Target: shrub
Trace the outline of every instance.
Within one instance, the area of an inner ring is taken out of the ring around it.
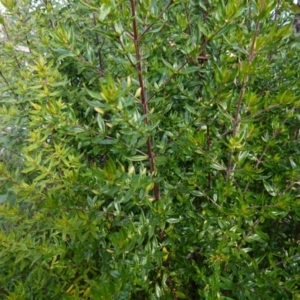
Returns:
[[[0,296],[4,299],[294,299],[299,299],[299,177],[299,116],[298,35],[293,32],[291,6],[283,1],[189,1],[102,1],[23,1],[1,0],[6,9],[0,20],[4,37],[1,49],[1,157],[0,224],[1,228],[0,261]]]

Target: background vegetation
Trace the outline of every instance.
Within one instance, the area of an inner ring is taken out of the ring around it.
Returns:
[[[106,1],[86,0],[63,2],[59,1],[1,0],[6,9],[0,19],[3,34],[0,50],[0,131],[0,295],[1,299],[250,299],[300,299],[300,260],[299,185],[300,181],[299,130],[299,36],[293,30],[293,14],[298,13],[298,7],[285,1],[265,0],[181,0]]]

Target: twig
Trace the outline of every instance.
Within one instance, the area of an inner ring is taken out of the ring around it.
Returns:
[[[258,167],[262,162],[262,160],[266,152],[269,148],[269,147],[267,144],[259,158],[258,159],[255,167],[258,168]],[[273,134],[271,139],[273,139],[279,134],[280,130],[278,128]],[[247,191],[249,186],[249,182],[248,182],[244,190],[244,194]],[[287,120],[286,118],[282,124],[283,126]]]
[[[238,118],[240,111],[242,102],[245,92],[246,88],[246,84],[248,80],[248,76],[247,73],[243,79],[236,110],[235,117],[233,123],[233,131],[232,135],[233,139],[235,137],[237,133],[237,129],[240,122],[239,118]],[[255,56],[254,48],[259,30],[259,21],[257,21],[255,26],[255,30],[250,49],[249,53],[249,57],[248,59],[250,64],[252,62]],[[231,166],[232,162],[233,150],[231,150],[229,156],[227,168],[226,173],[226,182],[228,182],[230,178],[230,175],[232,171]]]
[[[166,12],[173,3],[173,0],[170,0],[169,4],[164,8],[157,18],[158,19],[160,19],[162,15]],[[156,22],[155,20],[153,23],[152,23],[140,34],[139,39],[146,33],[151,29]]]
[[[97,47],[97,51],[99,64],[99,68],[100,72],[104,72],[103,64],[101,52],[99,48],[100,43],[99,41],[99,37],[98,33],[96,33],[95,38]],[[95,27],[96,25],[96,17],[94,12],[93,14],[93,20]]]
[[[2,25],[3,26],[4,32],[7,39],[7,40],[11,42],[10,36],[9,36],[5,23],[4,25],[4,21]],[[19,69],[21,69],[21,66],[15,53],[13,55],[15,60],[17,64]]]
[[[252,234],[255,229],[260,223],[260,219],[257,219],[250,230],[248,232],[244,238],[245,239],[246,239]],[[242,245],[242,244],[241,242],[238,246],[238,249],[240,249]]]

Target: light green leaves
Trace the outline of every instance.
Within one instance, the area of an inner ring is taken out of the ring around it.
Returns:
[[[110,158],[107,161],[103,170],[105,176],[109,181],[113,181],[116,177],[116,165],[114,161]]]
[[[263,183],[266,190],[271,196],[276,196],[277,194],[276,188],[270,184],[265,180],[263,180]]]
[[[11,0],[1,0],[1,4],[6,8],[9,10],[12,10],[15,6],[15,1]]]
[[[128,160],[133,161],[143,161],[148,159],[148,156],[144,155],[137,155],[129,157],[128,156]]]
[[[100,12],[98,17],[99,21],[103,22],[107,17],[111,10],[111,5],[109,4],[103,3],[100,8]]]

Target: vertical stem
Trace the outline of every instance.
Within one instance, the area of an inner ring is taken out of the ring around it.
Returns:
[[[281,3],[281,0],[278,0],[277,3],[275,10],[274,19],[274,21],[277,21],[278,17],[278,13],[280,8],[279,7]]]
[[[189,15],[188,9],[188,5],[186,3],[185,8],[186,6],[186,12],[185,10],[186,17],[188,24],[188,30],[190,37],[192,35],[192,31],[191,26]]]
[[[235,116],[233,123],[233,130],[232,137],[234,138],[236,136],[238,125],[240,121],[238,118],[242,102],[243,97],[245,92],[246,86],[247,77],[243,79],[242,85],[239,96],[238,103],[236,111]],[[230,173],[232,172],[231,167],[232,162],[233,150],[231,150],[230,153],[229,157],[228,162],[226,173],[226,181],[227,183],[230,178]]]
[[[98,48],[97,50],[99,65],[99,70],[103,73],[104,71],[102,57],[100,49]],[[100,44],[99,40],[99,36],[97,32],[95,37],[97,48]],[[95,27],[96,25],[96,16],[97,15],[93,14],[93,19]]]
[[[6,78],[0,70],[0,77],[2,77],[2,78],[7,86],[8,86],[10,90],[16,99],[17,101],[18,97],[17,95]]]
[[[139,83],[141,90],[141,102],[143,113],[146,116],[144,120],[145,124],[148,125],[149,123],[148,116],[148,105],[146,95],[142,71],[142,67],[141,58],[139,47],[139,41],[135,9],[135,1],[131,0],[132,20],[134,35],[134,41],[136,56],[137,63],[136,67],[138,74]],[[150,170],[153,178],[155,177],[154,154],[152,150],[152,146],[150,137],[148,137],[147,142],[148,157],[150,165]],[[159,188],[157,184],[158,183],[154,183],[154,197],[156,201],[160,198],[159,192]]]
[[[4,31],[4,33],[7,39],[7,40],[11,42],[11,39],[9,35],[5,24],[4,23],[2,24]],[[16,55],[15,56],[15,52],[14,55],[13,55],[17,65],[20,70],[21,66]],[[15,48],[14,49],[15,51]]]
[[[0,72],[0,76],[3,80],[7,86],[10,90],[13,95],[18,102],[18,98],[19,98],[17,94],[15,92],[13,88],[10,84],[6,77],[5,77],[1,71]],[[23,104],[21,102],[20,105],[23,110],[25,109]]]
[[[53,30],[55,26],[54,25],[52,20],[50,18],[50,26]],[[49,2],[47,0],[43,0],[45,6],[47,9],[47,6]],[[51,2],[50,5],[52,6]]]
[[[233,131],[232,135],[233,139],[236,136],[238,127],[240,121],[238,117],[240,112],[242,102],[245,92],[246,88],[246,84],[248,80],[248,75],[246,75],[243,80],[240,92],[237,106],[233,123]],[[255,26],[255,30],[251,45],[250,47],[248,59],[249,63],[253,61],[255,54],[254,50],[255,44],[259,30],[259,21],[257,21]],[[231,150],[229,156],[226,173],[226,182],[228,182],[230,178],[230,175],[233,170],[231,168],[233,154],[233,150]],[[261,7],[262,10],[263,8],[264,2]]]
[[[141,102],[143,113],[145,117],[144,121],[147,126],[149,123],[148,116],[148,103],[144,83],[142,71],[141,57],[139,49],[139,39],[137,27],[135,8],[135,0],[131,0],[132,19],[133,19],[134,40],[136,56],[137,63],[136,67],[138,74],[139,84],[141,91]],[[152,177],[153,179],[155,176],[154,157],[152,149],[151,140],[148,136],[147,143],[148,155]],[[169,276],[168,281],[170,288],[174,300],[178,299],[176,292],[174,288],[174,283],[171,276]],[[158,183],[154,183],[154,196],[156,201],[160,199]],[[164,240],[165,236],[165,232],[161,231],[161,239]],[[169,262],[167,259],[164,263],[165,267],[169,267]],[[170,5],[172,2],[170,0]]]
[[[207,153],[210,153],[211,143],[210,130],[210,126],[208,124],[209,120],[207,116],[206,121],[207,126],[206,135],[207,133],[206,140],[206,145]],[[211,188],[211,172],[209,171],[207,175],[207,187],[209,191]]]

